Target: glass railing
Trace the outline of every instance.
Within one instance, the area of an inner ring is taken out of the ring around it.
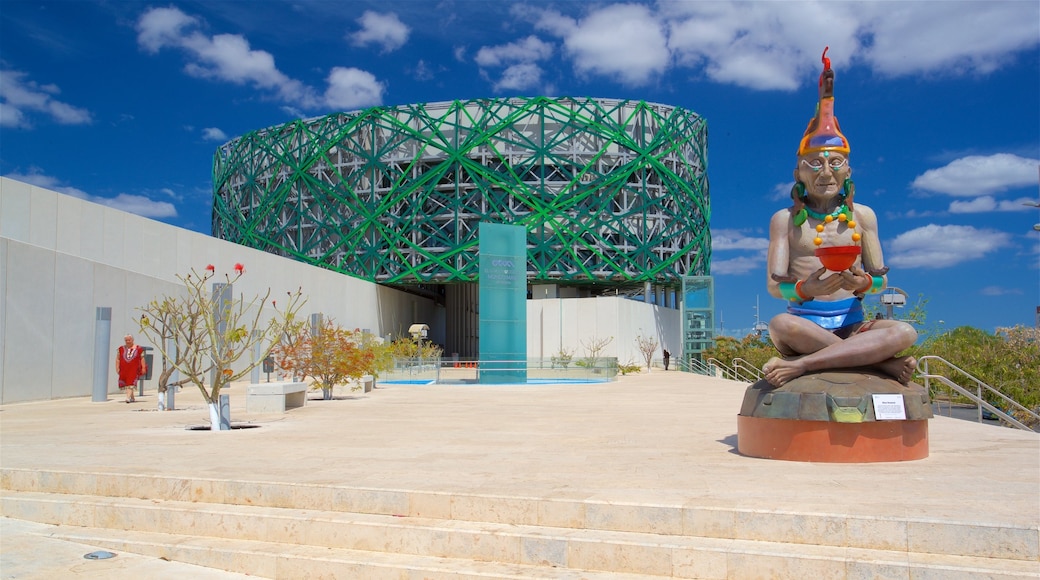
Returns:
[[[482,372],[507,371],[525,369],[528,383],[576,383],[603,382],[617,380],[618,366],[616,357],[575,357],[568,360],[554,357],[519,360],[432,359],[410,358],[395,358],[393,369],[379,373],[379,382],[427,384],[479,384]]]

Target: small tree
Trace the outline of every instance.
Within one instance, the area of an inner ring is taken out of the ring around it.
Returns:
[[[659,343],[655,337],[650,337],[644,336],[641,331],[634,341],[636,341],[638,350],[642,353],[647,367],[648,372],[650,372],[653,357],[657,350]]]
[[[186,328],[190,323],[192,317],[183,317],[184,310],[178,307],[174,298],[164,297],[160,300],[154,300],[143,309],[146,313],[142,317],[151,316],[150,324],[160,344],[164,346],[186,332]],[[171,384],[169,382],[170,378],[184,360],[184,353],[178,348],[172,353],[168,353],[172,360],[168,360],[166,356],[162,356],[162,370],[158,377],[158,390],[160,398],[160,409],[165,410],[171,410],[171,406],[168,402],[167,393],[170,387],[176,388],[188,383],[191,379],[186,377]]]
[[[207,291],[207,284],[215,275],[215,267],[209,264],[202,275],[193,269],[189,274],[177,277],[184,285],[185,292],[178,296],[164,296],[141,309],[140,331],[153,342],[165,360],[184,375],[186,380],[199,388],[210,409],[211,431],[226,428],[220,419],[219,404],[220,391],[224,386],[249,374],[270,352],[275,342],[295,320],[295,314],[303,304],[302,291],[290,292],[280,310],[273,299],[269,306],[275,309],[275,315],[266,323],[261,321],[270,296],[270,290],[246,303],[243,298],[222,300]],[[239,363],[243,356],[252,351],[256,345],[261,345],[264,353],[256,360],[245,364]],[[233,284],[245,274],[243,264],[234,264],[235,276],[224,275],[228,285]],[[168,352],[163,338],[172,338],[177,350],[176,354]],[[206,374],[213,376],[207,386]]]
[[[585,348],[586,356],[583,366],[590,368],[595,367],[596,362],[603,350],[612,342],[614,337],[609,337],[605,338],[594,336],[581,341],[582,346]]]
[[[323,389],[323,400],[331,400],[335,385],[358,379],[372,370],[376,357],[375,350],[365,345],[364,334],[358,329],[349,332],[331,320],[327,320],[323,324],[316,336],[306,335],[287,353],[281,354],[281,360],[304,378],[309,376],[314,379],[312,386]],[[355,386],[351,390],[358,390],[361,386]]]
[[[298,362],[304,359],[303,349],[310,334],[309,326],[302,320],[293,320],[283,329],[278,342],[271,351],[271,356],[278,367],[289,374],[291,381],[303,380],[304,376],[297,366]]]
[[[558,366],[566,370],[572,359],[573,352],[561,347],[560,351],[555,355],[551,356],[551,363],[553,370]]]

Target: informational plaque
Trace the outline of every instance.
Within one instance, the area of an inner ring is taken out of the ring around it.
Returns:
[[[875,416],[876,420],[906,420],[906,415],[903,396],[900,394],[872,394]]]

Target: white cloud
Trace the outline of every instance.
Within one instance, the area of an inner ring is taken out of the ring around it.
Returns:
[[[531,63],[511,65],[503,72],[502,77],[493,87],[495,91],[521,91],[538,87],[541,81],[542,70],[538,65]]]
[[[711,266],[711,275],[733,275],[744,274],[758,270],[763,270],[765,262],[765,255],[750,257],[741,257],[724,260],[713,260]]]
[[[160,49],[171,46],[176,47],[180,45],[185,35],[183,29],[197,25],[198,20],[185,14],[178,9],[170,7],[152,9],[142,15],[138,22],[138,43],[150,53],[157,53]]]
[[[878,3],[865,13],[859,34],[870,36],[871,43],[863,56],[876,72],[891,76],[901,76],[922,73],[957,74],[984,74],[994,71],[1007,62],[1009,53],[1037,46],[1038,40],[1037,24],[1040,20],[1040,3],[1013,1],[984,1]]]
[[[226,142],[228,138],[225,132],[218,128],[211,128],[213,127],[203,129],[203,139],[210,141]]]
[[[376,79],[374,75],[365,71],[353,68],[334,67],[327,78],[329,86],[325,94],[325,101],[329,107],[348,111],[381,104],[385,86]]]
[[[778,184],[774,186],[769,199],[773,201],[788,201],[792,200],[791,192],[795,184],[794,180]]]
[[[554,49],[552,44],[543,41],[532,35],[522,40],[502,45],[481,47],[474,58],[475,62],[482,67],[495,67],[507,65],[511,63],[528,63],[547,59],[552,56]]]
[[[88,124],[92,122],[91,113],[85,109],[73,106],[55,99],[53,95],[59,94],[60,90],[53,84],[39,85],[35,82],[27,79],[27,75],[23,72],[8,69],[0,71],[0,127],[17,128],[32,128],[28,113],[34,112],[43,114],[60,124],[71,125]]]
[[[998,286],[989,286],[982,288],[979,292],[980,294],[988,296],[1017,295],[1023,294],[1022,289],[1013,288],[1009,289]]]
[[[712,229],[712,251],[737,250],[757,250],[764,251],[768,248],[769,242],[768,238],[746,237],[742,231],[731,229]]]
[[[799,2],[779,3],[715,3],[692,2],[667,4],[662,7],[662,15],[668,19],[670,47],[678,64],[696,69],[702,69],[705,76],[714,81],[759,90],[794,90],[821,69],[820,54],[824,46],[831,46],[830,57],[835,68],[843,68],[859,50],[859,44],[855,37],[859,22],[851,3],[829,3],[824,10],[820,4]]]
[[[252,49],[248,41],[240,35],[220,34],[210,37],[192,29],[198,26],[198,20],[185,14],[176,8],[156,8],[144,13],[137,23],[138,42],[146,51],[154,53],[163,48],[179,48],[195,59],[185,65],[185,72],[195,77],[219,80],[274,91],[283,99],[306,106],[314,106],[316,102],[312,89],[282,73],[275,65],[274,57],[266,51]]]
[[[944,167],[927,171],[912,182],[912,186],[919,189],[955,196],[966,196],[984,195],[1036,184],[1040,170],[1040,161],[1006,153],[1001,153],[988,156],[968,156],[955,160]]]
[[[577,72],[584,74],[596,74],[617,79],[623,83],[638,86],[647,84],[654,76],[663,73],[669,65],[670,57],[664,25],[645,5],[615,4],[591,12],[582,20],[576,21],[563,17],[552,11],[544,11],[536,27],[563,38],[564,52],[572,59]]]
[[[425,81],[432,80],[435,76],[434,72],[429,65],[421,58],[417,63],[413,71],[414,78],[419,81]]]
[[[991,196],[983,196],[972,200],[966,201],[955,200],[951,203],[948,211],[951,213],[974,213],[995,212],[1024,211],[1030,209],[1026,204],[1033,201],[1029,198],[1021,198],[1014,200],[1004,200],[998,201]]]
[[[948,225],[944,226],[930,224],[898,235],[890,244],[887,257],[889,264],[902,268],[913,268],[938,269],[981,258],[994,251],[1010,244],[1010,236],[1006,233],[988,229],[978,229],[971,226]]]
[[[717,82],[759,90],[792,90],[816,79],[821,68],[820,55],[823,46],[832,47],[828,55],[839,74],[854,62],[868,66],[873,74],[895,77],[922,74],[947,76],[990,73],[1011,60],[1017,52],[1033,49],[1040,42],[1035,25],[1040,18],[1040,6],[1035,2],[1006,1],[864,2],[692,2],[685,0],[661,0],[654,7],[621,3],[593,8],[577,19],[553,10],[521,5],[510,10],[515,20],[532,22],[536,29],[563,39],[565,52],[578,72],[618,79],[639,86],[674,67]]]
[[[285,74],[276,67],[274,56],[268,52],[251,48],[247,39],[240,35],[222,34],[207,36],[195,29],[201,25],[198,19],[187,15],[176,8],[156,8],[143,14],[137,24],[139,46],[152,54],[164,48],[182,49],[191,59],[185,66],[185,72],[192,76],[250,86],[275,93],[284,102],[283,109],[297,114],[297,106],[306,109],[325,107],[336,109],[350,109],[381,104],[384,87],[371,73],[354,68],[334,67],[328,77],[329,85],[322,96],[315,89]],[[366,26],[363,37],[366,42],[378,42],[389,49],[399,47],[407,39],[408,29],[395,26],[394,22],[403,27],[395,15],[382,15],[367,12],[359,21]]]
[[[177,210],[172,203],[164,201],[154,201],[144,196],[122,193],[113,198],[108,198],[91,195],[79,189],[62,185],[56,178],[35,172],[24,174],[12,173],[5,176],[14,180],[24,182],[105,206],[132,213],[149,218],[171,218],[177,216]]]
[[[380,14],[372,11],[366,11],[356,20],[361,26],[361,30],[349,36],[354,46],[365,46],[371,44],[376,44],[381,46],[384,52],[390,52],[402,47],[407,42],[410,32],[410,28],[402,22],[395,13]]]

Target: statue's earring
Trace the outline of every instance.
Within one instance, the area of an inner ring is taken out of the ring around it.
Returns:
[[[841,196],[841,200],[850,210],[854,209],[854,205],[853,201],[855,190],[854,182],[850,178],[846,178],[843,183],[843,188]]]
[[[791,196],[792,200],[806,202],[807,200],[806,188],[803,182],[797,182],[792,186]]]
[[[791,196],[793,203],[791,210],[793,218],[793,222],[795,226],[800,226],[807,220],[807,212],[805,208],[805,203],[807,196],[804,183],[800,182],[796,182],[792,188],[791,192]]]

